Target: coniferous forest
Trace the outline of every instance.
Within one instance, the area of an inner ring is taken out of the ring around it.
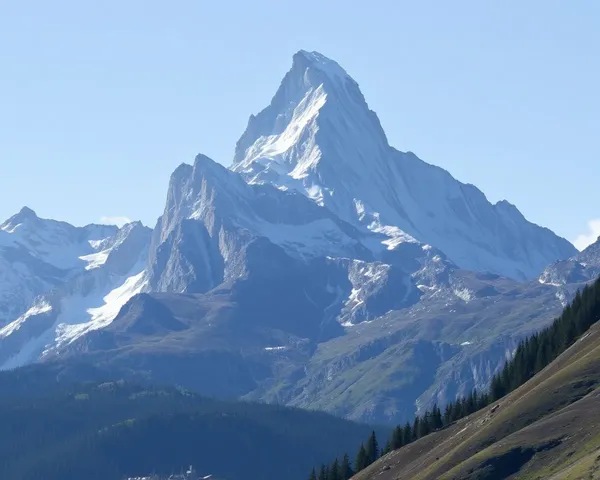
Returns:
[[[310,473],[309,480],[348,480],[353,474],[361,471],[375,462],[378,457],[403,447],[434,431],[445,427],[499,400],[525,383],[554,360],[577,340],[582,337],[589,328],[600,319],[600,279],[578,291],[573,300],[553,322],[550,326],[522,340],[515,351],[514,355],[492,379],[488,391],[480,393],[475,390],[468,395],[446,405],[443,414],[436,404],[422,415],[415,416],[413,422],[396,426],[383,449],[379,450],[375,432],[359,448],[352,468],[340,470],[340,462],[337,458],[330,466],[324,465]],[[348,454],[342,457],[347,464]]]
[[[302,479],[311,466],[348,449],[368,436],[371,428],[321,413],[283,407],[241,402],[228,402],[201,397],[186,391],[173,388],[143,387],[125,382],[119,381],[100,384],[71,386],[65,391],[23,396],[7,396],[6,390],[0,391],[0,480],[121,480],[125,477],[147,475],[153,472],[163,475],[179,472],[191,464],[203,475],[213,474],[217,478],[237,478],[256,479],[271,478]],[[1,375],[0,386],[7,384],[11,372]]]

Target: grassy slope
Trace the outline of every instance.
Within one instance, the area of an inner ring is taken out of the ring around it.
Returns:
[[[600,325],[596,324],[587,334],[549,366],[524,385],[500,401],[496,410],[491,406],[385,457],[355,478],[359,480],[375,479],[382,480],[470,479],[554,479],[559,480],[591,478],[600,478],[600,341]]]

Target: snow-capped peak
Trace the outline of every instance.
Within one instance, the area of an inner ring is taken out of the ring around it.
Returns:
[[[381,244],[381,248],[397,245],[410,238],[438,247],[459,267],[479,271],[489,271],[518,279],[535,278],[550,262],[574,255],[574,247],[548,230],[528,222],[515,207],[505,201],[492,205],[476,187],[460,183],[444,170],[424,162],[411,153],[402,153],[390,147],[376,114],[370,110],[356,82],[335,62],[318,53],[301,51],[294,55],[293,64],[268,107],[255,116],[251,116],[246,130],[237,144],[232,169],[243,175],[249,183],[270,183],[281,189],[298,190],[345,221],[372,232],[393,232],[389,239]]]
[[[343,82],[347,80],[354,83],[354,81],[340,65],[333,60],[328,58],[320,53],[315,51],[310,52],[303,50],[301,50],[293,56],[293,68],[296,66],[306,71],[310,69],[317,70],[323,73],[331,80]]]
[[[285,76],[270,105],[256,116],[251,116],[247,130],[238,142],[233,166],[234,171],[244,174],[251,183],[275,183],[279,188],[296,189],[306,194],[321,205],[330,206],[332,202],[338,204],[332,209],[346,221],[355,220],[356,214],[352,196],[345,195],[348,191],[359,188],[369,176],[386,176],[387,164],[380,156],[389,148],[384,132],[375,114],[370,110],[356,82],[335,62],[318,53],[301,51],[294,56],[292,67]],[[338,182],[343,182],[343,191],[334,198],[335,191],[340,190]]]

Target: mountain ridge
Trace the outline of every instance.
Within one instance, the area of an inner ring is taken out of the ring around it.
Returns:
[[[135,376],[142,373],[158,383],[173,381],[207,394],[322,409],[350,418],[381,422],[400,421],[436,401],[441,404],[475,386],[483,386],[524,335],[548,323],[586,279],[580,276],[561,283],[541,281],[540,273],[552,262],[573,257],[575,248],[549,231],[528,223],[508,201],[492,205],[476,187],[458,182],[446,171],[391,148],[375,113],[370,110],[357,84],[340,66],[320,54],[299,52],[268,108],[252,117],[237,146],[234,164],[229,170],[199,153],[192,165],[182,164],[171,175],[164,210],[152,232],[139,224],[111,228],[112,235],[87,243],[86,254],[73,256],[81,269],[35,297],[0,332],[0,366],[6,369],[36,361],[59,362],[66,370],[75,357]]]
[[[298,190],[319,204],[325,206],[349,223],[386,234],[391,243],[405,241],[407,237],[436,246],[460,267],[471,270],[490,271],[521,280],[534,278],[550,262],[576,254],[576,250],[569,242],[542,228],[530,223],[507,202],[489,203],[482,192],[474,186],[458,182],[444,169],[425,163],[413,154],[400,152],[389,145],[387,138],[376,114],[370,110],[356,82],[334,62],[315,52],[313,58],[301,52],[295,55],[291,69],[284,78],[270,105],[257,115],[251,117],[246,130],[237,144],[232,169],[243,174],[250,183],[270,183],[282,188]],[[322,70],[323,63],[343,72],[333,78]],[[482,228],[472,228],[476,221]]]

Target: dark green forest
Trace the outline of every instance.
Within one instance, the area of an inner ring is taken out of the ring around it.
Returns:
[[[573,300],[553,322],[550,326],[526,338],[520,342],[511,360],[506,362],[500,372],[494,375],[487,392],[479,393],[475,390],[468,395],[446,405],[443,414],[437,404],[420,416],[416,416],[412,424],[408,422],[395,428],[383,449],[379,450],[375,432],[372,432],[368,440],[359,447],[352,469],[341,470],[339,458],[329,465],[322,464],[318,470],[314,469],[308,478],[312,480],[348,480],[353,474],[366,468],[376,461],[378,457],[403,447],[425,436],[498,401],[517,388],[524,384],[554,360],[584,335],[587,330],[600,319],[600,279],[578,292]],[[346,453],[343,458],[350,458]]]
[[[68,392],[55,392],[47,396],[40,395],[0,398],[0,478],[10,480],[120,480],[126,476],[144,475],[153,472],[166,475],[179,472],[181,468],[192,464],[202,473],[230,479],[304,478],[311,466],[333,457],[357,444],[370,433],[371,428],[321,413],[252,403],[219,401],[205,398],[180,390],[142,387],[124,382],[110,382],[70,388]]]

